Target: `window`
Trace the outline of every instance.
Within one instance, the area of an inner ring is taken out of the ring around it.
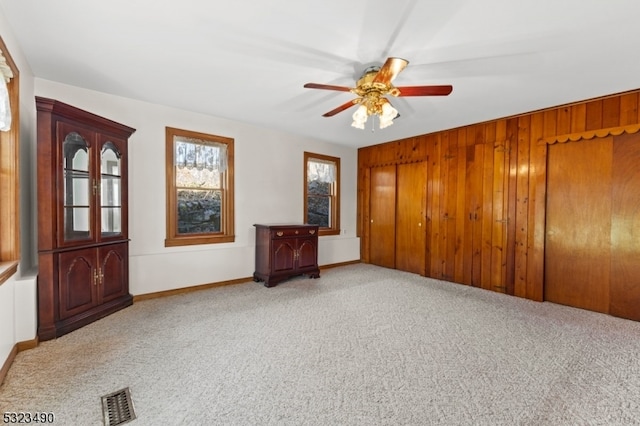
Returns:
[[[0,39],[0,70],[1,84],[5,85],[0,95],[2,104],[1,110],[11,113],[11,118],[4,114],[1,120],[3,129],[0,133],[0,173],[2,177],[0,181],[0,285],[17,271],[17,265],[19,258],[19,195],[18,191],[19,185],[18,179],[19,173],[18,167],[19,161],[19,72],[1,37]]]
[[[340,208],[339,204],[340,168],[340,159],[324,155],[304,152],[304,223],[319,225],[319,235],[338,235],[340,231]]]
[[[234,230],[234,204],[233,177],[234,139],[167,127],[166,132],[167,210],[167,236],[164,246],[175,246],[231,242],[235,241]]]

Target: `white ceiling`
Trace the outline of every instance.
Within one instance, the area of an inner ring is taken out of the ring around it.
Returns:
[[[97,1],[75,0],[0,0],[0,6],[36,77],[108,93],[245,122],[356,147],[365,146],[619,92],[640,88],[640,1],[636,0],[287,0],[123,0]],[[371,130],[371,118],[365,131],[350,127],[353,108],[327,119],[322,114],[352,99],[352,93],[302,88],[308,82],[353,86],[363,69],[373,63],[381,64],[389,56],[403,57],[411,63],[393,82],[396,86],[453,84],[453,93],[447,97],[390,98],[401,115],[389,128]]]

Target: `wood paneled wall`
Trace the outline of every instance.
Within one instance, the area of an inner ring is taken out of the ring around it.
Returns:
[[[371,168],[423,161],[427,161],[426,216],[426,275],[539,301],[543,300],[545,221],[546,165],[548,144],[636,132],[640,127],[640,90],[638,90],[521,115],[362,148],[358,151],[358,234],[361,239],[362,262],[370,262],[371,254],[376,248],[370,237],[369,207],[371,203]]]

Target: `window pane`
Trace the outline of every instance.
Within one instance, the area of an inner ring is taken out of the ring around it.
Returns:
[[[179,234],[189,234],[212,233],[221,231],[222,191],[218,190],[204,189],[181,189],[177,191],[177,225]]]
[[[221,189],[221,175],[219,171],[215,170],[201,169],[182,167],[176,167],[176,179],[175,186],[183,188],[212,188]]]
[[[331,161],[309,158],[307,165],[307,180],[311,181],[316,180],[323,182],[334,182],[336,178],[336,164]]]
[[[319,196],[309,195],[308,200],[307,223],[317,225],[321,227],[329,227],[331,222],[331,196]]]
[[[331,183],[325,182],[321,182],[317,180],[307,181],[307,188],[308,194],[331,195]]]

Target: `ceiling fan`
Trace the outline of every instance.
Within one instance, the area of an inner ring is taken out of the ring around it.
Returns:
[[[304,84],[305,88],[330,90],[350,92],[358,96],[358,97],[324,114],[323,117],[331,117],[355,105],[360,105],[354,114],[352,126],[364,130],[364,125],[369,115],[378,115],[381,129],[393,124],[393,120],[399,115],[397,110],[391,105],[385,95],[398,96],[445,96],[450,94],[454,88],[450,85],[407,86],[399,87],[392,86],[392,82],[396,77],[408,64],[407,60],[395,57],[389,57],[381,67],[373,66],[366,69],[354,88],[343,86],[310,83]]]

